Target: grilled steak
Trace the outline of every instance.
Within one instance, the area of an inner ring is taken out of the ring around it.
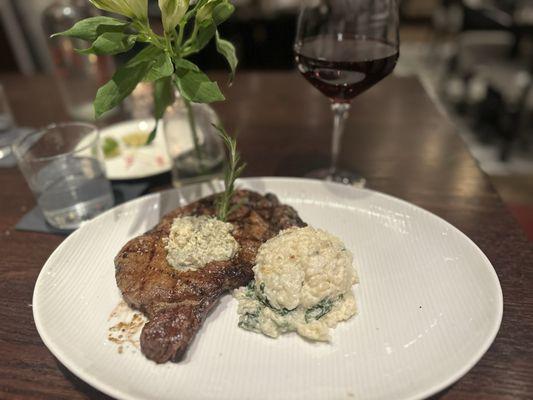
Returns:
[[[168,264],[164,238],[168,237],[173,219],[180,216],[215,215],[215,196],[210,196],[173,211],[162,218],[161,222],[150,231],[129,241],[121,250],[115,258],[116,274],[117,283],[125,300],[130,306],[143,312],[150,319],[141,332],[141,349],[146,357],[158,363],[162,363],[170,360],[177,361],[182,357],[208,313],[216,304],[220,296],[227,291],[247,284],[253,277],[252,269],[258,249],[263,242],[274,236],[281,230],[294,226],[305,226],[295,210],[288,206],[280,204],[275,195],[269,194],[263,196],[257,193],[245,190],[238,190],[232,198],[232,204],[236,206],[227,220],[235,226],[232,234],[240,246],[238,253],[231,260],[212,262],[195,271],[177,271]]]

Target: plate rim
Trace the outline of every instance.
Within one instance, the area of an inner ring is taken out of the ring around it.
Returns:
[[[438,219],[440,223],[444,223],[466,240],[479,254],[488,267],[487,271],[491,275],[496,291],[496,300],[493,306],[497,312],[497,318],[491,322],[491,331],[470,360],[447,377],[409,397],[403,397],[402,400],[414,400],[423,399],[436,394],[455,383],[464,376],[477,364],[490,348],[500,329],[503,318],[503,293],[497,272],[489,259],[476,243],[463,232],[445,219],[417,205],[397,197],[375,190],[367,188],[359,188],[336,183],[304,178],[290,177],[280,177],[262,176],[241,178],[236,183],[249,183],[268,181],[332,186],[347,191],[356,190],[384,197],[395,202],[399,202],[403,205],[413,208],[426,215]],[[70,371],[80,379],[103,393],[118,399],[127,399],[141,400],[144,398],[135,396],[116,388],[109,384],[81,370],[47,335],[39,311],[37,299],[39,293],[40,283],[45,274],[45,270],[49,264],[51,258],[78,235],[82,227],[97,223],[111,213],[122,207],[129,207],[138,202],[144,201],[150,198],[160,196],[164,193],[179,192],[182,188],[172,188],[158,192],[147,194],[111,208],[85,224],[70,235],[54,249],[43,265],[35,283],[32,298],[32,310],[34,322],[39,336],[49,351]],[[188,188],[202,185],[200,184],[185,186]]]

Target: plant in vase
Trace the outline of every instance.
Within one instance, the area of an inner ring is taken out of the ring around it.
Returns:
[[[99,16],[81,20],[68,30],[57,34],[82,39],[92,44],[87,48],[78,50],[81,54],[114,55],[130,51],[136,43],[144,43],[144,48],[115,72],[111,80],[98,90],[94,103],[95,114],[97,118],[120,104],[135,88],[141,82],[152,82],[154,87],[154,115],[156,124],[148,139],[148,144],[154,139],[159,122],[169,108],[173,114],[168,116],[167,130],[172,131],[172,123],[185,118],[189,126],[192,138],[191,151],[180,154],[172,154],[174,165],[173,175],[179,174],[187,183],[209,179],[223,169],[223,151],[212,123],[218,122],[215,113],[205,104],[225,99],[217,83],[213,81],[192,62],[187,58],[203,50],[209,42],[214,39],[217,51],[226,59],[231,71],[229,82],[233,80],[238,61],[232,43],[222,38],[218,31],[218,26],[228,19],[234,11],[234,6],[227,0],[199,0],[194,2],[187,0],[159,0],[163,29],[162,35],[155,33],[149,25],[147,0],[89,0],[96,8],[126,17],[122,18]],[[174,177],[175,184],[180,181]]]

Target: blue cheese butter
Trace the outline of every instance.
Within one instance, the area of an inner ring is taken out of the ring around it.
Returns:
[[[233,225],[207,216],[185,216],[174,219],[168,236],[165,240],[165,248],[167,252],[167,261],[174,268],[181,271],[197,270],[214,261],[225,261],[231,259],[238,251],[239,245],[232,235]]]

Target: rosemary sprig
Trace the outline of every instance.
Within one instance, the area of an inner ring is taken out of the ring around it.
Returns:
[[[228,163],[225,172],[224,178],[225,190],[219,196],[217,200],[217,218],[222,221],[226,221],[228,216],[232,210],[231,207],[231,202],[235,189],[235,181],[242,173],[247,164],[241,162],[240,155],[237,149],[237,140],[229,136],[222,126],[213,125],[218,131],[219,135],[227,149],[228,153]]]

